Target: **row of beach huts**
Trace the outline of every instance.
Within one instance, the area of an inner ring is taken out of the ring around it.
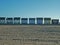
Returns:
[[[0,25],[3,24],[15,24],[13,25],[17,24],[21,24],[25,25],[26,24],[31,24],[29,25],[33,24],[31,25],[38,24],[39,25],[48,24],[46,25],[51,24],[55,24],[53,25],[58,24],[59,24],[59,19],[57,19],[45,18],[40,17],[34,18],[23,18],[17,17],[11,18],[13,17],[6,17],[8,18],[4,17],[0,17]]]

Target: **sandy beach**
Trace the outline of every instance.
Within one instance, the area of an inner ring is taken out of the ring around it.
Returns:
[[[60,25],[0,25],[0,45],[60,45]]]

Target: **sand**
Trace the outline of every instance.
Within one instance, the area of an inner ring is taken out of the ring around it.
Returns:
[[[60,45],[60,25],[0,25],[0,45]]]

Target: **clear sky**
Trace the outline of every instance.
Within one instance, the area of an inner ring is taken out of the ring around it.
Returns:
[[[60,18],[60,0],[0,0],[0,16],[11,17],[19,17],[17,16],[22,17],[29,17],[27,18],[32,17],[47,17],[56,18]]]

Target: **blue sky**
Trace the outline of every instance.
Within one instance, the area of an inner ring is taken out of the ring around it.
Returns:
[[[56,18],[60,18],[60,0],[0,0],[0,16],[9,17],[19,17],[17,16],[22,17],[29,17],[27,18],[32,17],[47,17]]]

